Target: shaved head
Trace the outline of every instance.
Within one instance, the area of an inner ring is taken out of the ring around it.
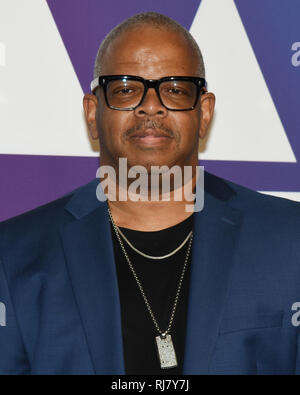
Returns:
[[[110,31],[101,44],[98,50],[94,67],[94,78],[95,78],[102,74],[104,60],[109,47],[114,41],[127,32],[139,31],[145,28],[150,28],[170,31],[176,33],[183,38],[194,54],[197,60],[198,66],[198,76],[204,78],[205,78],[205,68],[201,52],[198,45],[190,33],[181,25],[172,19],[164,15],[154,12],[146,12],[138,14],[127,19]]]

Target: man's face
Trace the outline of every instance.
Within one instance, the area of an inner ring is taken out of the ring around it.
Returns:
[[[138,165],[145,166],[149,171],[151,166],[196,165],[198,152],[198,142],[203,114],[201,108],[202,97],[198,102],[196,109],[189,111],[171,111],[162,106],[154,89],[150,88],[141,105],[134,110],[128,111],[113,110],[106,105],[102,88],[97,88],[100,90],[98,107],[96,113],[92,103],[85,107],[87,119],[90,126],[96,118],[96,126],[99,133],[101,150],[101,164],[108,164],[116,167],[120,157],[126,157],[129,166]],[[173,32],[150,28],[125,33],[114,41],[109,47],[104,60],[102,75],[133,75],[142,77],[146,79],[158,79],[168,76],[198,76],[198,61],[196,55],[181,36]],[[207,127],[212,115],[214,98],[212,94],[207,94],[212,96],[204,109],[207,114],[202,126],[202,134],[206,134],[203,126]],[[92,136],[96,137],[95,130]]]

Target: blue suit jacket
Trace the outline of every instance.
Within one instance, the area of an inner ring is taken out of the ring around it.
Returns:
[[[184,374],[292,374],[300,372],[300,352],[299,327],[292,324],[293,304],[300,301],[300,204],[260,194],[206,173],[204,210],[195,214],[195,222],[184,365]],[[97,179],[70,194],[35,210],[0,224],[0,301],[6,305],[6,326],[0,326],[0,373],[27,374],[124,374],[124,366],[119,295],[106,204],[98,201],[95,194]]]

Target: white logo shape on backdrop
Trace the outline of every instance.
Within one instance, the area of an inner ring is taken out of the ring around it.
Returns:
[[[4,43],[0,42],[0,67],[5,67],[6,63],[6,56],[5,56],[6,54],[5,47]]]
[[[6,48],[6,67],[0,68],[0,154],[14,154],[94,156],[99,156],[98,152],[92,150],[85,124],[83,115],[82,102],[83,92],[49,8],[46,1],[34,0],[21,1],[17,0],[11,0],[4,2],[0,2],[0,37]]]
[[[200,47],[203,53],[209,90],[216,94],[216,110],[212,128],[204,152],[200,153],[199,157],[208,160],[272,161],[277,162],[297,162],[277,112],[237,10],[233,0],[202,0],[190,30]]]

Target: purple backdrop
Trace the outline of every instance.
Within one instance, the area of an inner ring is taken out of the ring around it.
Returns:
[[[299,77],[300,67],[292,67],[289,62],[291,45],[296,39],[300,40],[300,2],[296,0],[285,2],[281,0],[253,0],[249,1],[235,0],[235,2],[261,69],[294,152],[298,160],[300,153],[300,139],[298,115],[300,103]],[[88,91],[96,52],[101,41],[110,29],[127,17],[139,12],[152,10],[166,14],[183,24],[186,28],[190,27],[199,5],[201,1],[191,0],[187,2],[179,0],[154,2],[146,0],[117,1],[95,0],[84,1],[80,0],[47,0],[52,13],[84,92]],[[0,220],[11,217],[54,199],[93,179],[99,162],[97,158],[89,157],[40,156],[26,155],[0,155],[0,194],[2,203],[0,207]],[[257,190],[292,191],[300,191],[300,169],[298,163],[245,162],[236,161],[201,161],[207,170],[226,178]]]

